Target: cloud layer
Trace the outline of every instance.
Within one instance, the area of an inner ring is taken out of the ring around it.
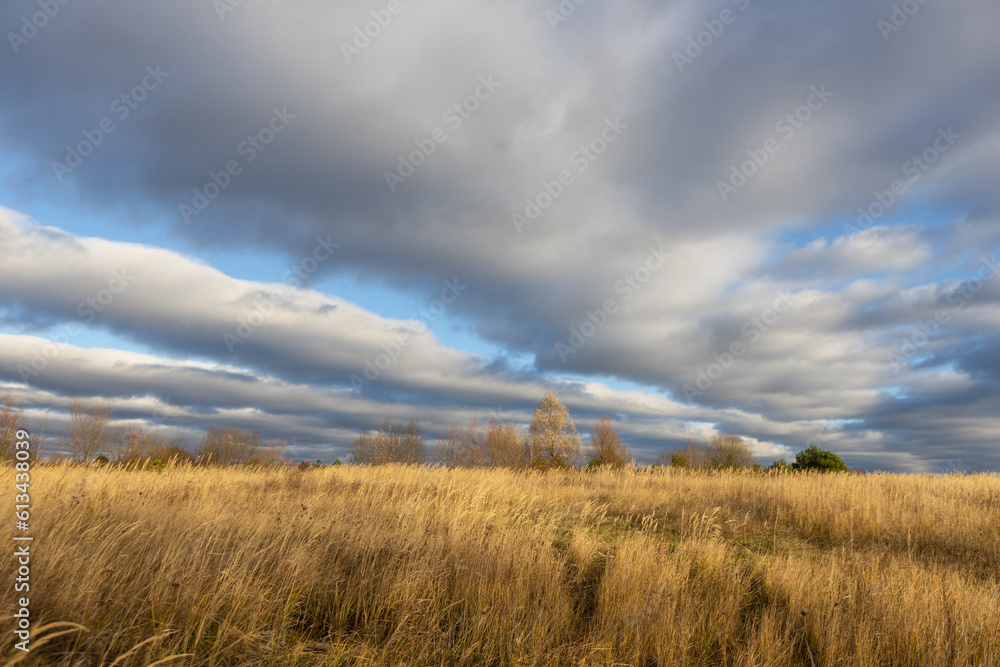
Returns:
[[[9,160],[8,207],[28,211],[39,198],[169,233],[188,253],[69,234],[4,216],[0,300],[7,326],[0,372],[12,383],[41,340],[71,323],[127,341],[120,374],[103,375],[115,354],[68,345],[29,386],[62,398],[86,392],[122,398],[146,396],[178,407],[191,429],[207,426],[214,410],[256,409],[277,432],[302,416],[304,446],[343,445],[351,431],[387,414],[418,415],[434,427],[497,407],[525,420],[545,389],[559,387],[588,420],[603,411],[620,415],[638,450],[650,456],[687,434],[736,429],[771,453],[821,440],[856,465],[911,470],[1000,466],[997,393],[1000,314],[995,263],[1000,244],[996,183],[1000,174],[1000,89],[991,84],[1000,51],[991,29],[1000,15],[995,3],[915,4],[912,14],[861,1],[791,7],[762,1],[586,4],[563,16],[556,1],[406,3],[332,7],[325,3],[179,5],[108,1],[66,5],[31,32],[38,4],[18,1],[0,9],[11,50],[0,60],[0,86],[18,93],[0,100],[0,141]],[[312,281],[348,275],[416,294],[422,321],[384,319],[362,305],[308,288]],[[301,270],[281,283],[237,280],[191,257],[240,248],[274,254]],[[489,360],[441,345],[428,327],[445,311],[505,354]],[[188,373],[222,384],[200,396],[169,385]],[[279,398],[314,391],[300,414]],[[649,391],[610,389],[601,380],[646,387]],[[84,372],[107,379],[88,390]],[[505,359],[532,359],[526,368]]]

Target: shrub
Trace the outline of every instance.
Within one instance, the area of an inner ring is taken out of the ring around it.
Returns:
[[[796,454],[796,461],[794,468],[800,470],[812,470],[825,472],[832,471],[837,471],[848,472],[848,468],[844,462],[838,456],[832,452],[820,449],[814,444],[810,444],[808,448]]]
[[[719,470],[728,470],[746,468],[753,466],[755,461],[752,453],[741,437],[734,434],[723,434],[714,435],[708,447],[707,455],[709,467]]]
[[[691,459],[682,451],[677,451],[669,458],[669,466],[677,468],[688,469],[692,467]]]
[[[587,467],[610,466],[616,468],[623,468],[630,458],[629,448],[622,442],[609,417],[603,415],[595,423],[591,430],[591,440],[590,445],[591,457]]]

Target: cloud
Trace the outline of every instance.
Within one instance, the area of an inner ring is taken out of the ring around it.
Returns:
[[[899,390],[954,371],[985,391],[995,360],[996,282],[988,282],[970,298],[954,296],[998,246],[996,177],[1000,172],[1000,90],[990,84],[1000,51],[991,30],[1000,9],[985,0],[954,7],[928,3],[896,32],[879,29],[888,9],[859,0],[779,8],[766,2],[586,3],[552,29],[546,1],[405,3],[384,25],[367,26],[381,8],[302,2],[293,7],[244,3],[221,15],[211,5],[100,1],[68,5],[0,63],[0,86],[19,93],[0,100],[0,129],[12,209],[31,210],[41,201],[165,233],[182,253],[46,228],[6,233],[0,289],[5,321],[25,336],[74,323],[101,330],[169,359],[196,357],[262,377],[411,406],[510,404],[523,411],[562,376],[608,377],[661,391],[675,413],[723,425],[719,410],[740,409],[793,430],[748,436],[805,439],[811,420],[855,420],[844,446],[863,454],[876,443],[887,465],[937,465],[931,452],[909,450],[916,426],[876,417],[887,407],[908,415]],[[356,276],[419,294],[414,310],[440,307],[502,353],[535,362],[522,370],[440,345],[424,321],[382,319],[358,304],[305,288],[323,278]],[[309,281],[238,281],[203,261],[224,249],[278,255],[292,267],[315,259]],[[610,298],[616,307],[586,344],[560,356],[559,350]],[[36,4],[18,1],[0,7],[0,23],[17,32]],[[653,247],[671,256],[637,288],[630,285]],[[943,308],[950,317],[918,347],[912,339]],[[725,9],[735,17],[717,35],[699,36]],[[715,365],[723,370],[702,393],[685,392]],[[770,322],[777,293],[788,293],[793,306]],[[973,401],[968,419],[989,424],[989,406]],[[979,435],[965,441],[967,460],[983,455]],[[718,184],[745,181],[724,199]],[[916,353],[893,361],[909,339]],[[532,219],[519,234],[513,214]],[[454,280],[467,289],[443,295]],[[736,343],[743,351],[723,368]],[[693,59],[679,69],[677,53]]]

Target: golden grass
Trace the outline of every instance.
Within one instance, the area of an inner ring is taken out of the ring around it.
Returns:
[[[53,639],[19,663],[26,665],[256,665],[1000,665],[1000,476],[962,476],[709,474],[676,472],[525,472],[409,467],[341,467],[302,471],[172,467],[161,473],[52,464],[32,470],[33,542],[31,606],[34,626],[65,621],[86,627]],[[1,662],[17,658],[7,616]],[[14,567],[3,567],[3,589],[13,591]],[[2,470],[13,488],[13,469]]]

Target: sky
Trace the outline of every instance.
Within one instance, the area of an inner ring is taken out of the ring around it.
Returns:
[[[238,426],[288,440],[293,459],[344,460],[353,437],[387,419],[417,419],[428,438],[492,414],[525,427],[545,392],[557,392],[583,435],[600,415],[609,415],[640,463],[716,433],[738,433],[763,465],[816,443],[839,454],[850,467],[911,473],[1000,469],[1000,82],[1000,5],[990,0],[846,0],[839,2],[584,0],[371,0],[355,3],[204,0],[199,2],[7,0],[0,10],[0,316],[0,390],[13,393],[33,421],[55,431],[75,399],[111,401],[117,423],[142,422],[194,444],[210,428]]]

